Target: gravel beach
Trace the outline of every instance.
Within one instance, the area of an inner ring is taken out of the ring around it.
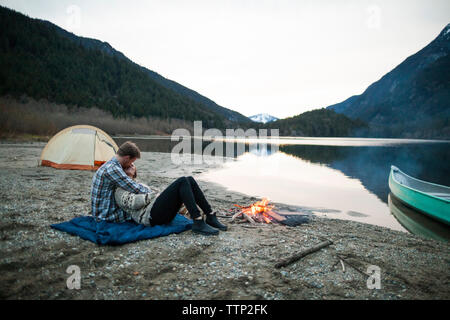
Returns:
[[[210,237],[195,235],[192,231],[119,246],[101,246],[50,228],[50,224],[66,221],[75,217],[89,214],[92,172],[84,171],[58,170],[37,165],[44,143],[12,143],[2,142],[0,148],[0,299],[450,299],[450,244],[367,224],[312,216],[309,223],[294,227],[275,224],[258,224],[252,227],[247,224],[231,224],[228,217],[221,219],[230,229]],[[170,159],[170,153],[142,153],[142,158],[136,162],[140,181],[161,190],[179,176],[194,176],[221,164],[174,165]],[[198,180],[211,205],[225,214],[236,204],[247,205],[260,199],[229,191],[217,184]],[[277,262],[303,249],[316,245],[325,240],[332,240],[333,244],[280,269],[274,267]],[[79,266],[81,273],[81,289],[69,290],[65,282],[70,275],[65,270],[71,265]],[[367,289],[368,269],[370,265],[379,267],[381,289]],[[307,213],[308,209],[275,202],[276,209],[284,212]]]

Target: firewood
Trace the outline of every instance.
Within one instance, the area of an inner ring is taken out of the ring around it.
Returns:
[[[297,253],[286,259],[282,260],[276,264],[275,265],[276,268],[280,268],[288,265],[296,261],[309,254],[317,251],[332,244],[333,242],[329,240],[327,240],[307,249],[301,251]]]
[[[265,222],[262,216],[258,215],[253,219],[255,220],[260,223],[261,223]]]
[[[242,214],[242,212],[237,212],[239,213],[234,214],[232,217],[231,221],[234,221],[238,216]]]
[[[254,222],[255,224],[255,222],[252,217],[251,217],[245,213],[243,213],[243,215],[247,221],[248,221],[253,224]]]
[[[248,206],[241,206],[235,203],[234,206],[240,209],[239,212],[235,213],[232,217],[231,222],[235,222],[236,218],[239,217],[245,221],[252,223],[258,223],[269,224],[273,222],[279,222],[287,219],[272,210],[276,207],[268,203],[271,202],[266,198],[264,198],[260,201],[258,201]],[[236,208],[228,210],[230,211],[235,212]]]
[[[267,211],[269,212],[264,212],[268,215],[275,219],[275,220],[280,221],[286,220],[286,218],[272,211]]]
[[[217,215],[218,218],[228,218],[226,219],[231,218],[232,218],[232,216],[226,215]]]

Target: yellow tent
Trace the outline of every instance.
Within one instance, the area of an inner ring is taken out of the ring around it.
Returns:
[[[104,163],[110,160],[115,154],[118,149],[117,145],[111,137],[103,131],[95,127],[87,125],[78,125],[64,129],[51,138],[43,150],[41,155],[40,162],[41,166],[49,166],[54,168],[63,169],[88,170],[96,170]]]

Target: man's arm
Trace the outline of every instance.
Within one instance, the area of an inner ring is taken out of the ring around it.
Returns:
[[[119,187],[127,191],[135,194],[144,193],[151,193],[152,191],[146,187],[136,182],[126,175],[122,169],[117,166],[112,166],[106,170],[105,175]]]

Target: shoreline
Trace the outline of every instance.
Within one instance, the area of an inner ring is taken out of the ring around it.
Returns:
[[[0,298],[5,299],[430,299],[450,299],[449,244],[398,231],[363,223],[314,216],[309,223],[295,227],[272,224],[258,224],[253,229],[243,224],[229,224],[226,218],[221,220],[229,226],[229,230],[210,237],[196,235],[189,231],[178,234],[112,247],[98,246],[82,239],[50,228],[50,224],[69,220],[77,216],[89,214],[90,185],[93,172],[62,170],[36,166],[45,142],[8,144],[1,141],[0,146],[0,271]],[[136,163],[141,181],[162,189],[180,175],[195,176],[218,165],[205,163],[186,166],[171,164],[169,153],[145,152]],[[249,204],[260,199],[228,190],[215,183],[197,180],[211,205],[223,212],[232,208],[234,203]],[[332,245],[281,269],[273,267],[277,262],[301,250],[315,245],[325,239],[333,241]],[[66,286],[67,275],[66,270],[69,265],[79,265],[81,272],[81,290],[69,290]],[[368,279],[367,268],[372,264],[381,269],[381,289],[368,289],[366,284]],[[295,206],[274,202],[277,209],[295,212]],[[344,273],[340,260],[345,263]]]
[[[274,140],[285,141],[288,145],[291,140],[331,140],[329,141],[337,140],[341,141],[346,140],[354,142],[360,140],[368,142],[372,141],[376,142],[380,140],[386,141],[392,144],[396,144],[406,140],[410,143],[450,143],[450,140],[446,139],[407,138],[394,138],[372,137],[349,137],[351,136],[337,137],[291,136],[280,136]],[[0,144],[9,143],[25,143],[48,142],[52,137],[52,135],[17,134],[4,134],[0,136]],[[110,135],[114,139],[171,139],[171,134],[157,134],[147,135],[143,134],[139,135],[127,134]],[[207,141],[213,141],[203,136],[196,136],[192,135],[187,137],[192,138],[201,138]],[[250,138],[245,138],[245,143],[252,142]],[[267,142],[272,142],[271,138],[266,138]],[[231,139],[235,142],[241,138],[237,138]],[[226,142],[226,136],[221,140]],[[311,144],[317,144],[316,142]],[[258,142],[262,139],[259,139]]]

